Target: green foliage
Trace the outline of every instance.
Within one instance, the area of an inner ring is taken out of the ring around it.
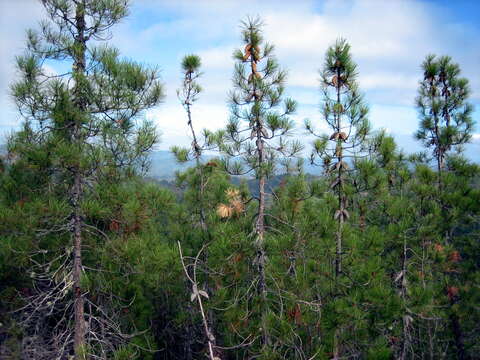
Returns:
[[[194,141],[190,147],[171,148],[179,161],[197,160],[193,166],[177,175],[169,190],[143,176],[148,168],[148,153],[157,140],[154,125],[143,118],[143,111],[160,102],[163,92],[157,69],[122,59],[116,49],[79,43],[70,35],[77,12],[88,17],[87,38],[98,39],[127,14],[126,2],[117,0],[86,1],[44,0],[51,21],[42,23],[39,32],[28,31],[27,53],[17,58],[19,79],[11,89],[25,119],[22,129],[9,138],[6,154],[0,159],[0,358],[13,359],[30,355],[40,359],[69,356],[73,343],[62,336],[74,321],[69,315],[75,297],[71,281],[73,250],[71,234],[73,172],[80,173],[84,190],[76,205],[83,221],[81,289],[86,295],[85,313],[89,329],[97,329],[98,342],[89,338],[76,357],[94,356],[104,359],[203,359],[209,356],[209,343],[220,359],[424,359],[475,358],[479,352],[480,254],[480,168],[463,157],[460,146],[468,141],[474,129],[467,82],[449,57],[426,57],[417,102],[421,120],[417,136],[442,165],[433,170],[426,153],[405,157],[387,131],[370,132],[368,111],[355,79],[359,73],[346,40],[339,40],[327,50],[321,76],[321,116],[333,134],[317,134],[312,121],[305,121],[306,130],[315,135],[311,161],[326,168],[319,178],[304,173],[299,162],[289,161],[304,145],[287,138],[294,128],[291,118],[297,103],[284,97],[286,76],[273,55],[274,47],[265,42],[260,19],[248,19],[241,25],[244,48],[235,52],[234,90],[230,93],[231,118],[225,129],[214,133],[206,129],[196,138],[193,107],[200,95],[201,58],[187,54],[181,61],[182,85],[178,93]],[[49,78],[41,64],[55,60],[77,62],[69,74]],[[195,273],[203,298],[203,317],[197,301],[190,301],[193,288],[185,275]],[[260,181],[265,181],[262,243],[258,241]],[[204,161],[203,152],[217,147],[225,156]],[[254,174],[236,186],[229,174]],[[258,291],[262,268],[266,292]],[[273,176],[283,164],[287,174]],[[348,210],[348,216],[338,216],[338,210]],[[216,339],[208,339],[205,324]],[[85,69],[77,60],[85,55]],[[109,353],[102,352],[102,344],[108,344]],[[335,267],[341,257],[341,272]],[[250,194],[247,181],[255,188]]]
[[[353,62],[350,52],[350,46],[345,39],[338,39],[335,44],[329,47],[326,53],[323,69],[320,71],[322,98],[321,110],[322,118],[332,130],[332,135],[322,135],[317,133],[314,126],[310,120],[306,120],[305,125],[306,130],[318,138],[315,140],[311,157],[313,164],[318,157],[352,157],[361,153],[367,149],[367,137],[370,131],[370,125],[367,117],[368,113],[368,108],[365,104],[356,81],[357,75],[357,65]],[[326,167],[330,164],[323,162]]]
[[[296,102],[289,98],[282,99],[285,91],[286,71],[282,70],[273,54],[274,47],[264,41],[262,30],[262,21],[258,18],[254,19],[248,18],[242,25],[242,39],[245,46],[245,50],[236,50],[233,57],[236,61],[233,79],[234,88],[229,95],[231,114],[224,136],[219,143],[220,150],[228,156],[240,160],[236,162],[226,158],[224,163],[228,172],[236,175],[253,172],[257,178],[273,175],[279,156],[286,157],[296,156],[303,148],[299,142],[286,140],[293,130],[293,123],[289,116],[296,111]],[[260,145],[263,153],[261,161],[257,151]]]
[[[419,113],[420,121],[419,129],[415,135],[426,148],[431,148],[433,154],[437,161],[439,169],[443,169],[445,157],[450,150],[469,141],[473,130],[474,123],[472,118],[473,106],[467,100],[470,94],[468,80],[460,77],[460,67],[448,56],[438,57],[434,55],[427,55],[422,65],[424,73],[423,79],[420,83],[416,105]]]

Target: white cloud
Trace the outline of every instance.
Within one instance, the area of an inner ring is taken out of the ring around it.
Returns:
[[[411,105],[416,94],[419,79],[421,75],[420,65],[427,53],[452,54],[455,61],[459,62],[464,74],[471,80],[473,91],[472,98],[476,99],[480,98],[480,80],[477,67],[472,59],[480,60],[480,46],[472,40],[478,35],[478,30],[455,24],[449,24],[432,4],[416,1],[338,1],[329,0],[325,5],[322,13],[299,11],[281,11],[269,12],[265,17],[268,24],[266,30],[267,38],[275,44],[280,61],[290,69],[290,85],[314,88],[318,86],[317,75],[313,70],[321,68],[326,49],[338,38],[343,37],[351,44],[353,58],[358,64],[360,86],[364,90],[382,90],[382,94],[373,93],[368,99],[373,102],[379,101],[383,104],[396,105]],[[459,42],[466,42],[471,46],[465,47],[458,47]]]
[[[202,60],[202,68],[207,70],[216,71],[231,71],[234,65],[234,61],[232,56],[234,51],[238,46],[237,44],[233,44],[227,46],[215,47],[200,51],[198,53]]]
[[[472,141],[475,142],[480,142],[480,133],[475,133],[477,134],[473,134],[472,137]]]
[[[366,90],[375,89],[389,90],[392,89],[399,89],[414,90],[418,87],[419,78],[411,74],[406,73],[402,73],[384,72],[379,71],[379,72],[368,73],[359,75],[359,83],[362,89]]]
[[[10,96],[9,88],[15,77],[16,72],[15,67],[15,56],[21,54],[25,46],[25,39],[26,29],[32,26],[35,26],[42,13],[42,7],[39,1],[31,0],[20,0],[16,1],[10,0],[0,1],[0,51],[2,55],[0,58],[0,107],[2,111],[0,119],[0,144],[3,140],[5,135],[9,134],[11,130],[19,124],[17,111]]]
[[[218,80],[229,79],[231,75],[231,51],[235,46],[222,44],[227,39],[240,45],[238,24],[245,14],[261,14],[264,20],[267,40],[275,45],[280,63],[289,70],[288,86],[309,88],[315,93],[318,86],[318,70],[322,65],[326,48],[340,37],[345,37],[352,46],[352,54],[359,67],[361,87],[365,90],[377,90],[368,96],[368,101],[385,105],[411,105],[416,94],[417,83],[421,74],[420,65],[425,55],[432,52],[442,54],[453,54],[472,83],[472,99],[480,99],[480,81],[474,59],[480,59],[480,47],[474,40],[479,30],[456,23],[457,19],[449,19],[445,11],[431,3],[408,0],[401,1],[355,0],[344,1],[328,0],[321,6],[313,1],[303,1],[278,5],[276,1],[209,1],[205,2],[191,1],[169,1],[162,5],[150,0],[143,0],[138,5],[158,13],[166,8],[176,14],[179,19],[154,25],[159,27],[155,33],[162,38],[162,26],[170,27],[167,33],[174,29],[178,38],[188,40],[182,36],[187,35],[199,44],[192,49],[204,57],[207,73],[210,67],[214,70],[216,79],[207,80],[213,88],[222,89],[226,87],[213,84]],[[149,48],[148,44],[140,45],[142,38],[134,40],[138,47]],[[459,43],[473,45],[459,47]],[[222,45],[212,47],[216,42]]]
[[[307,64],[309,63],[291,67],[288,68],[288,76],[287,80],[288,86],[295,87],[301,87],[306,88],[315,89],[319,88],[319,81],[320,77],[316,64]]]
[[[186,113],[182,106],[178,103],[169,103],[147,112],[146,118],[155,122],[155,123],[161,131],[161,141],[159,145],[160,149],[166,150],[175,145],[189,145],[192,140],[190,132],[187,123]],[[192,108],[192,115],[194,128],[197,134],[201,134],[202,130],[206,128],[213,131],[221,128],[226,122],[228,118],[228,112],[225,106],[210,104],[197,103]]]
[[[376,128],[385,128],[394,134],[411,135],[414,129],[416,129],[418,124],[417,115],[416,111],[412,107],[402,106],[380,105],[375,104],[370,107],[369,119]]]

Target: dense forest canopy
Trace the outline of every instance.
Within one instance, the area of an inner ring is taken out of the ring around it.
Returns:
[[[179,65],[178,104],[184,111],[183,123],[192,140],[190,147],[174,146],[171,150],[178,163],[184,164],[172,183],[160,183],[147,175],[153,149],[158,140],[158,128],[144,117],[146,111],[161,104],[166,92],[157,68],[126,59],[106,41],[112,28],[129,14],[128,0],[41,0],[48,17],[37,30],[28,30],[25,51],[16,58],[18,76],[10,89],[22,120],[22,128],[8,137],[6,153],[0,157],[0,359],[311,359],[476,359],[480,350],[480,167],[463,156],[464,145],[471,140],[475,124],[469,84],[452,54],[425,54],[415,102],[418,113],[418,129],[415,135],[425,151],[409,155],[400,151],[392,136],[370,124],[368,101],[358,81],[359,71],[348,39],[338,38],[319,60],[318,116],[300,125],[291,120],[299,105],[284,92],[289,76],[264,33],[265,25],[259,16],[242,19],[228,103],[230,118],[220,131],[198,128],[197,103],[203,93],[202,58],[187,53]],[[68,64],[69,70],[53,76],[43,64],[53,62]],[[306,172],[306,161],[319,170],[315,176]]]

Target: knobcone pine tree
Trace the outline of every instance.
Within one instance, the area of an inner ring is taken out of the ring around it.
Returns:
[[[330,136],[317,134],[310,120],[306,122],[306,129],[318,138],[314,143],[311,159],[313,164],[320,157],[329,174],[332,178],[331,188],[337,194],[338,208],[335,212],[334,216],[337,221],[335,270],[336,277],[342,273],[342,254],[343,224],[350,216],[348,209],[348,201],[345,191],[347,185],[349,168],[352,164],[350,160],[354,159],[366,149],[366,139],[370,130],[370,126],[367,117],[368,109],[364,102],[356,81],[357,75],[357,67],[351,58],[350,46],[344,39],[340,39],[333,45],[329,47],[326,53],[324,66],[321,72],[321,83],[323,96],[321,110],[323,119],[333,132]]]
[[[71,212],[62,229],[71,233],[73,246],[72,284],[74,323],[73,344],[65,346],[61,351],[74,350],[76,359],[82,359],[90,350],[86,348],[95,340],[91,324],[88,329],[85,322],[90,318],[85,315],[85,291],[81,288],[84,269],[82,262],[86,227],[82,208],[84,199],[96,177],[103,175],[104,165],[110,165],[111,169],[122,168],[136,169],[157,139],[153,125],[147,122],[137,124],[136,120],[143,111],[158,104],[164,95],[157,69],[150,69],[130,61],[120,59],[117,50],[104,45],[98,45],[97,41],[108,38],[110,28],[127,15],[128,10],[127,1],[121,0],[42,0],[50,21],[41,22],[39,32],[28,30],[26,54],[17,58],[17,66],[22,78],[12,86],[12,92],[27,127],[45,142],[54,143],[50,155],[55,161],[55,167],[66,185],[65,196],[68,200]],[[68,64],[72,70],[56,75],[49,74],[43,64],[56,61]],[[65,335],[70,339],[70,332],[66,331]]]
[[[296,110],[296,102],[289,98],[284,99],[286,72],[280,68],[273,54],[274,46],[266,43],[263,37],[262,20],[249,18],[242,24],[242,40],[245,46],[244,50],[236,50],[233,57],[236,61],[233,82],[234,88],[230,94],[231,116],[226,131],[224,141],[219,144],[220,150],[226,154],[225,163],[227,171],[234,175],[244,175],[253,172],[258,182],[258,205],[254,228],[256,256],[254,263],[258,272],[258,291],[262,300],[262,344],[266,346],[270,345],[270,337],[266,323],[268,289],[266,271],[267,260],[265,250],[265,240],[266,226],[265,222],[267,197],[266,186],[267,178],[273,174],[280,157],[288,158],[296,155],[302,149],[298,142],[285,140],[292,130],[293,124],[289,117]]]

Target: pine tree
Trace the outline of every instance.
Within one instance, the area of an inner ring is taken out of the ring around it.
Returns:
[[[162,87],[158,80],[157,69],[149,69],[130,61],[120,59],[117,50],[104,46],[95,46],[95,40],[101,40],[109,36],[109,29],[127,15],[127,2],[122,0],[81,1],[65,0],[42,0],[50,20],[41,23],[39,32],[29,30],[26,55],[17,57],[17,65],[22,78],[12,86],[13,95],[28,127],[44,140],[58,144],[52,154],[64,180],[71,188],[67,195],[71,210],[71,222],[65,224],[65,229],[71,233],[73,245],[73,284],[75,329],[73,345],[77,359],[82,359],[86,350],[87,330],[85,326],[84,303],[85,292],[82,288],[82,245],[85,229],[85,221],[82,212],[82,202],[91,183],[101,172],[101,166],[108,162],[118,167],[136,167],[138,159],[143,157],[156,140],[153,126],[147,123],[137,126],[134,121],[144,110],[159,103],[163,95]],[[48,75],[42,65],[48,61],[61,61],[71,65],[71,71],[58,75]],[[132,155],[125,157],[124,149],[129,149]]]
[[[467,143],[470,139],[473,128],[473,120],[471,116],[473,109],[472,105],[467,102],[470,92],[468,80],[460,77],[460,68],[458,64],[452,62],[451,56],[443,56],[438,58],[434,55],[428,55],[422,65],[423,72],[423,79],[420,83],[416,103],[420,119],[420,127],[416,134],[417,139],[421,141],[424,146],[431,149],[436,162],[440,180],[445,166],[445,158],[454,147]]]
[[[421,141],[426,148],[431,148],[437,164],[437,200],[440,210],[439,236],[444,238],[442,242],[447,245],[452,242],[454,227],[452,221],[455,205],[450,202],[447,194],[445,174],[447,170],[446,165],[446,160],[452,149],[457,148],[461,151],[461,146],[470,140],[474,124],[471,114],[473,110],[472,105],[467,102],[470,92],[467,78],[460,78],[460,68],[458,64],[452,62],[451,56],[443,56],[438,58],[434,55],[428,55],[422,65],[424,73],[420,84],[416,101],[420,119],[419,129],[415,136]],[[466,355],[462,331],[457,314],[452,309],[456,302],[456,296],[448,295],[450,302],[450,324],[454,337],[459,359],[464,359]],[[446,284],[451,276],[447,271],[446,276]]]
[[[267,193],[265,188],[267,178],[274,173],[279,156],[286,157],[294,156],[300,151],[301,147],[298,142],[289,142],[284,139],[292,130],[293,124],[289,117],[296,110],[296,103],[291,99],[282,100],[285,90],[284,86],[287,75],[285,71],[281,70],[273,54],[274,46],[264,42],[261,19],[248,19],[242,23],[242,39],[245,46],[244,50],[236,50],[233,57],[236,61],[233,79],[234,90],[230,93],[231,117],[226,130],[226,137],[225,142],[220,144],[220,150],[228,155],[225,162],[227,171],[235,175],[245,175],[253,172],[258,182],[258,208],[254,227],[256,256],[254,263],[258,271],[258,290],[262,299],[262,344],[268,346],[270,342],[270,336],[265,321],[267,309],[267,293],[265,239],[266,227],[265,222]],[[234,161],[230,159],[240,157],[240,161]],[[284,109],[277,110],[282,104]]]
[[[320,156],[328,174],[332,175],[333,179],[331,187],[336,194],[338,203],[338,208],[335,212],[334,216],[337,221],[335,271],[336,277],[342,273],[342,243],[344,222],[349,219],[348,202],[345,191],[349,168],[348,159],[354,159],[366,149],[366,139],[370,129],[369,123],[367,119],[368,109],[365,105],[356,81],[357,75],[357,67],[351,58],[350,51],[350,45],[343,39],[339,39],[333,46],[329,47],[326,53],[324,66],[321,72],[321,81],[323,96],[321,108],[322,116],[324,120],[333,132],[330,136],[317,134],[310,121],[306,121],[306,129],[318,138],[314,143],[314,149],[311,156],[312,164]],[[331,164],[334,159],[335,163]]]
[[[177,95],[187,114],[187,124],[189,128],[192,139],[191,148],[186,148],[177,146],[173,146],[171,150],[180,164],[195,158],[196,169],[197,191],[196,199],[198,210],[200,226],[203,232],[207,232],[206,216],[205,214],[207,206],[204,201],[205,181],[205,170],[212,166],[217,166],[216,162],[211,162],[205,167],[200,160],[203,152],[214,149],[216,141],[223,136],[222,130],[215,134],[205,129],[202,132],[203,139],[200,139],[193,124],[192,108],[202,90],[198,80],[202,74],[200,71],[201,59],[196,55],[187,55],[182,60],[182,65],[183,81],[182,88],[177,90]]]
[[[416,219],[418,207],[416,202],[412,201],[411,184],[412,175],[408,168],[405,157],[398,149],[393,137],[382,131],[375,136],[371,156],[365,161],[360,162],[359,171],[354,181],[356,189],[359,213],[361,220],[360,226],[365,235],[364,241],[368,241],[375,232],[381,239],[381,252],[382,270],[386,275],[382,280],[384,287],[389,290],[388,302],[379,305],[384,307],[384,316],[378,320],[393,324],[387,329],[383,329],[376,334],[378,337],[387,336],[389,353],[399,359],[406,359],[412,357],[415,340],[413,335],[416,326],[420,319],[415,319],[412,310],[420,312],[427,309],[412,303],[411,291],[418,285],[419,276],[416,276],[415,260],[422,261],[414,257],[421,252],[415,232],[418,227]],[[374,255],[373,249],[369,249],[369,257]]]
[[[193,201],[189,204],[198,216],[193,225],[195,228],[199,223],[201,230],[201,240],[195,263],[187,265],[182,253],[182,248],[180,242],[178,243],[182,265],[187,279],[192,289],[192,295],[197,301],[202,321],[210,359],[218,358],[214,333],[212,324],[213,314],[205,310],[205,303],[212,292],[208,274],[203,284],[200,283],[200,279],[203,275],[197,266],[199,259],[208,265],[208,246],[212,239],[211,231],[207,223],[208,203],[204,200],[208,197],[206,194],[208,182],[216,181],[214,171],[218,165],[216,161],[212,160],[205,164],[200,161],[203,151],[214,149],[215,138],[221,137],[221,133],[213,135],[208,129],[203,131],[203,141],[199,139],[193,124],[192,108],[202,90],[198,80],[202,73],[200,72],[201,60],[197,55],[187,55],[182,59],[183,87],[177,90],[177,95],[187,114],[187,123],[192,139],[191,148],[172,147],[171,149],[179,162],[186,162],[193,157],[195,161],[195,168],[188,170],[183,174],[177,174],[177,179],[181,183],[189,185],[189,194],[193,194]],[[194,266],[193,270],[189,271]]]
[[[199,165],[202,152],[202,148],[197,137],[193,124],[192,113],[192,107],[197,100],[202,89],[197,80],[203,74],[200,72],[201,60],[197,55],[187,55],[182,60],[183,83],[182,88],[177,90],[177,95],[187,114],[187,124],[189,127],[192,137],[192,144],[190,149],[181,149],[175,145],[172,150],[179,160],[187,161],[189,157],[189,155],[195,158],[197,166]]]

